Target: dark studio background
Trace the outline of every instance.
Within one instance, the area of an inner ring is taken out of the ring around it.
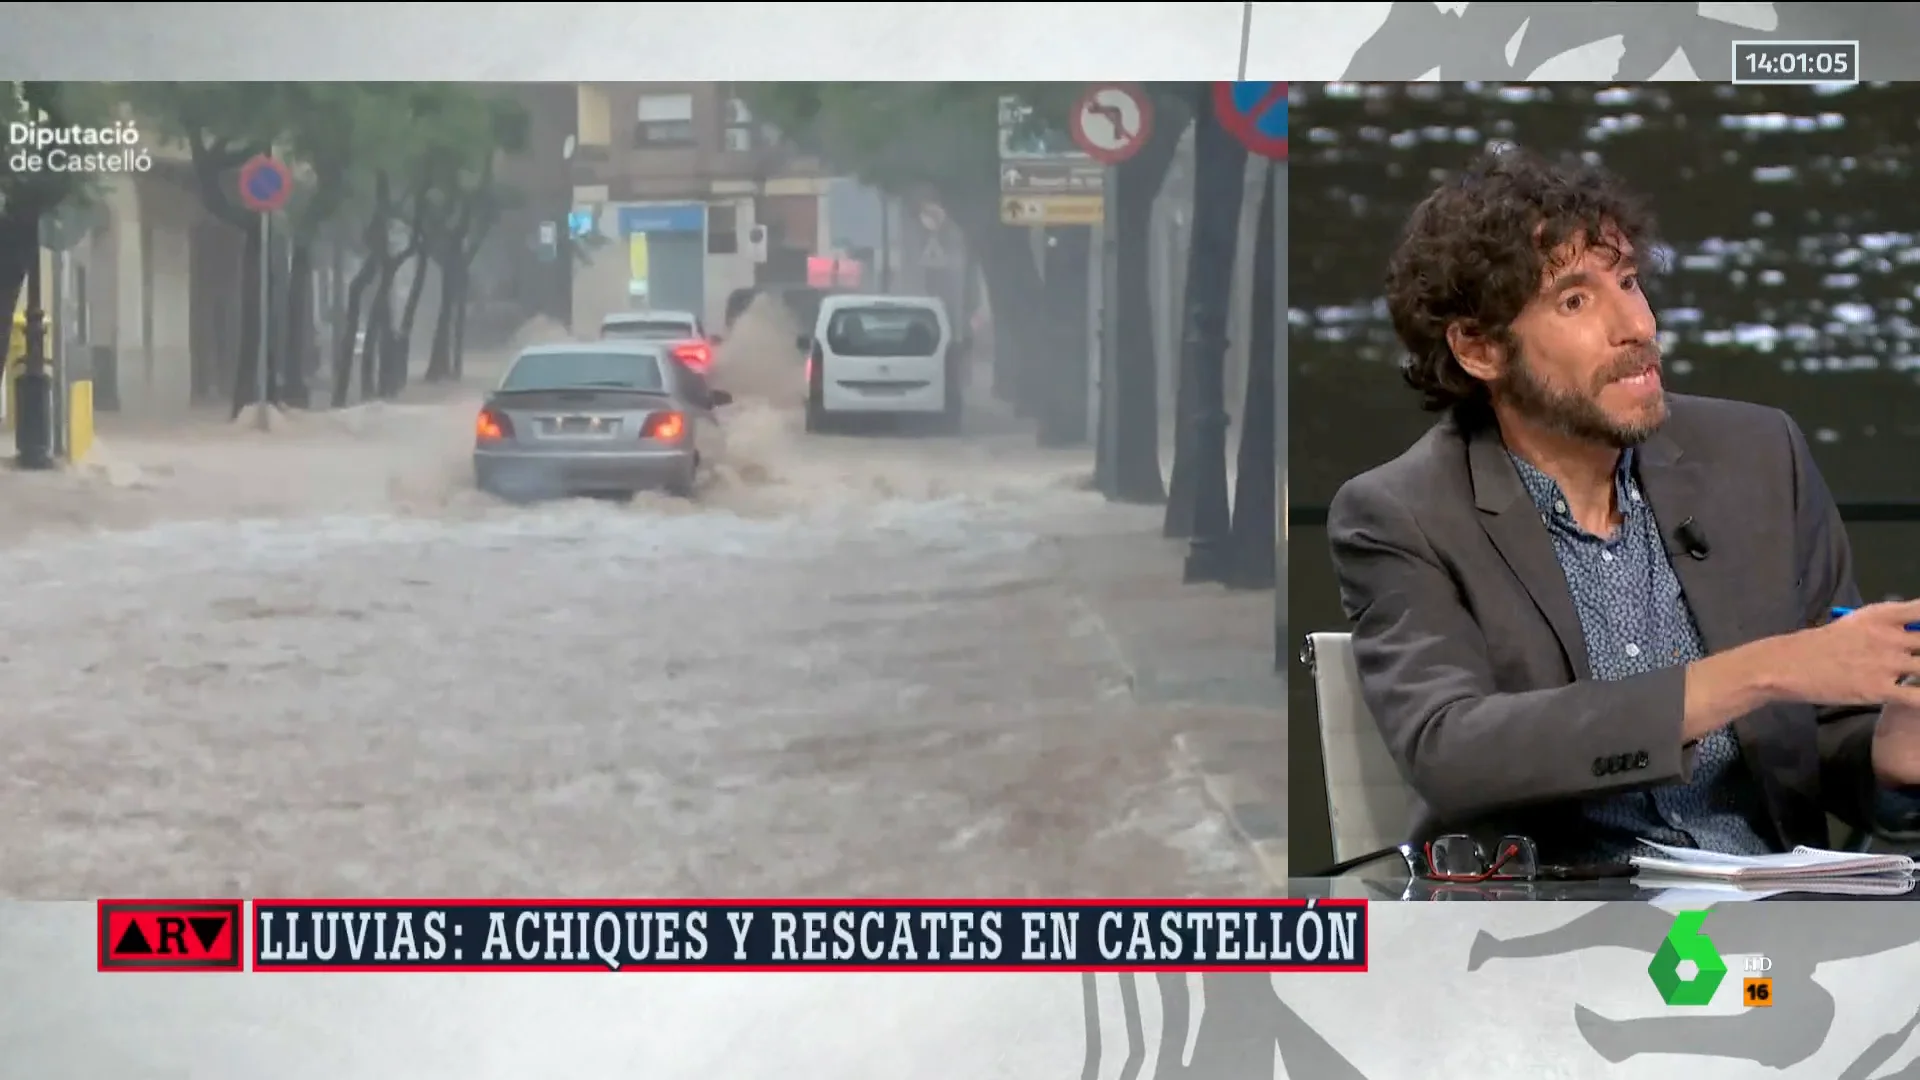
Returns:
[[[1803,427],[1850,528],[1860,585],[1868,600],[1920,594],[1920,319],[1920,172],[1915,165],[1920,85],[1866,85],[1838,89],[1674,83],[1612,87],[1584,84],[1295,84],[1291,101],[1289,295],[1290,428],[1288,624],[1293,635],[1346,627],[1328,557],[1324,524],[1327,504],[1344,479],[1397,455],[1434,421],[1398,376],[1402,352],[1387,322],[1379,287],[1386,259],[1413,205],[1491,139],[1510,140],[1541,153],[1593,153],[1650,198],[1671,249],[1667,270],[1647,282],[1665,344],[1667,386],[1676,391],[1746,399],[1787,409]],[[1295,657],[1289,693],[1290,865],[1302,874],[1332,862],[1312,685]]]

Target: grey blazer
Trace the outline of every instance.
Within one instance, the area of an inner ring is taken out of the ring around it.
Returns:
[[[1422,841],[1442,832],[1529,834],[1550,851],[1581,835],[1576,800],[1685,780],[1692,753],[1682,748],[1683,666],[1613,682],[1593,680],[1574,602],[1544,526],[1493,428],[1469,431],[1447,418],[1396,459],[1346,482],[1330,505],[1329,536],[1366,701],[1418,797],[1411,838]],[[1830,607],[1859,605],[1845,530],[1798,426],[1778,409],[1675,394],[1667,423],[1636,455],[1638,478],[1669,544],[1673,564],[1709,654],[1824,621]],[[1757,780],[1780,844],[1827,844],[1826,812],[1866,828],[1872,811],[1871,732],[1878,710],[1767,706],[1734,722],[1746,765]],[[1673,535],[1690,518],[1709,551],[1704,559],[1689,558]]]

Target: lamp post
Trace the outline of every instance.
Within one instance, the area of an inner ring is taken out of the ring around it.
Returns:
[[[22,370],[12,389],[16,399],[16,466],[24,469],[49,470],[54,466],[52,439],[52,379],[48,364],[46,314],[44,310],[40,232],[41,222],[36,222],[35,244],[26,278],[26,300],[25,355]]]

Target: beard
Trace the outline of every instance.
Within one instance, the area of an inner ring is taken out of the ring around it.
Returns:
[[[1559,434],[1622,449],[1638,446],[1660,429],[1667,415],[1664,386],[1654,406],[1637,419],[1621,420],[1609,414],[1599,403],[1599,395],[1610,383],[1661,367],[1661,354],[1657,345],[1650,343],[1623,353],[1596,375],[1588,391],[1551,385],[1538,371],[1516,341],[1508,343],[1510,361],[1503,377],[1491,388],[1495,398],[1525,418]]]

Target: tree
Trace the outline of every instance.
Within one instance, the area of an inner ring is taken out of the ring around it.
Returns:
[[[305,372],[314,347],[312,296],[316,246],[326,241],[359,249],[360,263],[345,287],[345,310],[332,346],[332,404],[337,408],[351,401],[357,358],[361,399],[397,394],[408,382],[408,346],[431,262],[442,267],[442,333],[457,371],[457,336],[467,270],[506,196],[492,183],[493,159],[500,150],[525,144],[525,116],[501,97],[459,84],[215,83],[132,87],[128,97],[163,134],[181,140],[192,154],[196,187],[209,214],[247,233],[249,280],[257,280],[261,257],[259,216],[238,205],[233,173],[249,156],[273,149],[297,173],[294,192],[285,211],[289,269],[279,294],[282,333],[276,336],[270,402],[306,402]],[[263,319],[253,289],[243,298],[243,357],[254,356]],[[234,413],[254,399],[253,367],[243,359],[236,374]],[[410,260],[413,268],[404,300],[395,311],[396,283]]]
[[[1231,513],[1231,553],[1227,560],[1225,583],[1236,588],[1263,589],[1276,586],[1278,416],[1277,411],[1277,331],[1280,315],[1274,303],[1277,271],[1278,175],[1284,164],[1276,162],[1268,166],[1262,180],[1252,273],[1250,310],[1252,314],[1239,451]]]
[[[294,83],[278,87],[287,122],[284,149],[288,157],[305,167],[286,214],[291,252],[286,292],[280,401],[284,404],[306,404],[305,374],[316,346],[312,301],[316,246],[324,239],[338,235],[341,218],[364,201],[361,165],[392,151],[376,141],[391,134],[384,127],[391,103],[386,84]],[[336,336],[330,352],[337,353],[341,342]],[[342,379],[335,379],[337,401]],[[342,367],[335,356],[336,376]],[[353,328],[345,329],[350,342]]]
[[[14,171],[11,151],[0,157],[0,318],[8,323],[0,338],[5,340],[29,269],[39,254],[39,220],[66,204],[91,198],[95,194],[82,173],[44,169]],[[0,125],[31,121],[50,128],[78,125],[96,128],[108,124],[112,115],[112,96],[105,84],[44,82],[0,82]]]
[[[272,150],[287,134],[287,99],[282,84],[176,83],[128,84],[125,94],[142,120],[163,137],[181,141],[190,153],[195,189],[207,213],[244,235],[245,251],[243,282],[256,283],[271,255],[262,246],[265,236],[260,215],[246,208],[238,200],[237,171],[249,158]],[[236,416],[259,397],[251,359],[258,355],[269,314],[261,308],[256,288],[241,289],[241,349],[233,371],[232,414]],[[280,368],[269,340],[269,370]]]
[[[442,189],[443,212],[434,219],[427,241],[427,253],[440,268],[442,302],[434,330],[426,379],[434,381],[458,377],[462,372],[472,264],[502,213],[516,204],[521,194],[500,185],[496,169],[501,155],[525,153],[530,135],[530,119],[520,101],[501,95],[470,98],[460,109],[460,122],[447,128]]]
[[[1173,482],[1163,529],[1167,536],[1191,536],[1193,542],[1185,573],[1189,581],[1223,581],[1225,544],[1231,525],[1225,463],[1227,425],[1224,378],[1227,324],[1245,184],[1247,151],[1220,123],[1209,86],[1196,87],[1194,210],[1184,303],[1179,405]]]
[[[1158,503],[1166,497],[1160,462],[1157,340],[1150,283],[1151,241],[1154,207],[1184,134],[1192,126],[1192,86],[1188,84],[1158,84],[1149,88],[1155,114],[1154,128],[1145,146],[1113,171],[1113,189],[1106,194],[1115,201],[1115,284],[1113,334],[1103,347],[1112,357],[1108,369],[1115,385],[1108,400],[1116,413],[1106,428],[1113,433],[1109,460],[1100,472],[1103,494],[1121,502]]]

